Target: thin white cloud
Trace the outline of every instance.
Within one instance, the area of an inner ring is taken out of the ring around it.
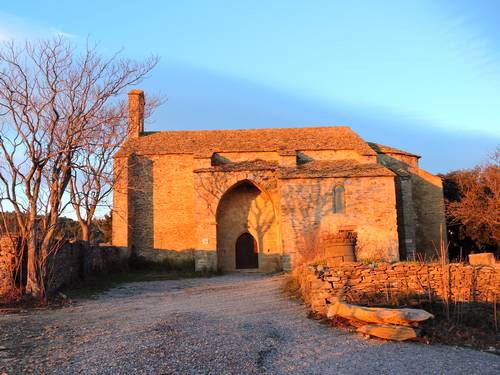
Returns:
[[[78,35],[62,31],[58,29],[54,28],[50,28],[50,30],[51,34],[56,35],[58,35],[69,39],[73,39],[78,37]]]
[[[0,11],[0,18],[2,22],[0,25],[0,41],[13,40],[21,40],[48,37],[59,35],[72,39],[77,38],[77,35],[72,34],[51,26],[42,25],[18,16],[6,12]]]

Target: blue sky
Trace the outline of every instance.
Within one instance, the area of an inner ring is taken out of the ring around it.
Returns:
[[[148,126],[148,130],[277,127],[325,125],[349,125],[364,138],[421,154],[423,167],[435,173],[469,167],[484,160],[500,141],[500,0],[463,1],[333,1],[97,1],[73,2],[24,0],[0,2],[0,39],[21,39],[64,33],[78,44],[88,37],[100,43],[101,53],[107,54],[123,47],[127,56],[140,59],[154,53],[161,57],[161,62],[148,81],[141,85],[148,91],[161,91],[168,99]]]

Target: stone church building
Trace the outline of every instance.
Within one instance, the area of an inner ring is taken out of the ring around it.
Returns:
[[[434,254],[433,242],[438,245],[440,225],[444,225],[444,208],[441,179],[419,168],[419,155],[364,140],[348,126],[270,129],[144,132],[144,94],[140,89],[129,92],[129,137],[115,157],[115,182],[113,220],[113,245],[127,247],[138,256],[151,260],[187,261],[194,262],[197,270],[218,268],[223,270],[254,269],[269,271],[292,268],[295,264],[315,258],[346,260],[384,260],[413,259],[419,254]]]

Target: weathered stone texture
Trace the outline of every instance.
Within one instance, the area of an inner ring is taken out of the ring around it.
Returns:
[[[105,246],[89,246],[82,242],[65,243],[57,252],[56,252],[49,257],[47,261],[46,286],[48,293],[56,291],[63,287],[78,283],[96,274],[109,273],[128,269],[128,262],[130,254],[128,247]],[[17,238],[13,239],[4,236],[0,238],[0,295],[7,293],[14,289],[14,270],[15,252],[19,250],[20,241]],[[26,280],[26,274],[18,275],[22,280]]]
[[[306,159],[322,161],[347,160],[355,160],[364,163],[371,163],[376,162],[376,156],[372,155],[363,155],[356,151],[352,150],[299,150],[298,153],[302,159]]]
[[[447,241],[446,232],[446,226],[444,204],[442,182],[440,178],[420,169],[412,173],[413,193],[413,200],[417,218],[416,225],[416,246],[417,252],[429,256],[434,256],[436,248],[439,248],[440,236],[440,230],[442,227],[442,238],[445,245]]]
[[[114,158],[114,177],[113,196],[112,243],[116,246],[128,246],[130,241],[129,235],[130,231],[129,223],[132,217],[132,212],[129,212],[129,202],[133,199],[129,186],[129,171],[131,158]]]
[[[144,92],[139,89],[135,89],[130,91],[128,95],[129,113],[129,122],[128,120],[129,130],[128,128],[129,137],[134,138],[138,138],[144,130],[144,107],[145,103]]]
[[[410,259],[414,260],[416,256],[416,237],[415,228],[417,217],[414,207],[412,182],[411,178],[406,176],[401,176],[395,178],[396,188],[396,200],[398,216],[398,231],[400,255],[402,259]]]
[[[138,254],[153,260],[172,259],[194,259],[195,269],[218,268],[233,270],[235,266],[235,241],[246,229],[258,241],[260,270],[287,269],[321,253],[326,236],[347,231],[356,235],[356,257],[361,260],[374,259],[397,260],[401,257],[413,257],[416,247],[426,248],[431,240],[435,240],[443,216],[441,187],[432,176],[418,169],[418,156],[386,146],[366,142],[348,127],[321,127],[315,128],[145,132],[130,137],[116,155],[117,166],[127,164],[127,186],[115,195],[113,217],[113,244],[129,247]],[[345,188],[345,212],[333,213],[334,187],[340,184]],[[141,127],[136,115],[142,102],[132,95],[130,120],[134,129]],[[259,223],[258,215],[273,216],[268,228]],[[252,193],[236,186],[249,185]]]
[[[17,239],[6,236],[0,236],[0,295],[4,294],[11,290],[14,284],[15,270],[15,257],[17,245]]]
[[[139,254],[155,260],[170,258],[182,259],[197,258],[203,263],[202,267],[215,264],[224,269],[234,269],[234,241],[242,230],[229,227],[230,233],[217,232],[217,210],[225,193],[233,186],[247,180],[271,199],[276,217],[276,232],[273,236],[276,246],[261,245],[261,256],[273,264],[280,263],[286,253],[288,262],[292,267],[308,257],[320,244],[323,236],[340,231],[351,231],[357,234],[356,255],[359,260],[376,259],[397,260],[400,256],[399,246],[403,257],[413,257],[417,246],[436,239],[435,226],[443,216],[442,191],[429,174],[417,171],[414,175],[396,176],[379,176],[330,178],[324,177],[301,177],[302,173],[280,177],[282,172],[276,169],[278,164],[267,163],[245,165],[242,161],[250,157],[271,157],[269,161],[279,163],[285,157],[275,153],[218,153],[236,167],[232,170],[209,167],[210,158],[182,154],[148,155],[131,155],[128,172],[129,189],[128,200],[117,194],[115,198],[115,214],[128,218],[128,224],[119,219],[112,225],[117,237],[112,243],[122,245],[129,230],[128,244]],[[338,183],[345,187],[345,213],[332,213],[333,189]],[[243,221],[238,219],[238,203],[234,206],[225,204],[225,209],[239,228],[244,226]],[[311,155],[321,158],[322,152],[310,151]],[[217,256],[218,249],[226,254],[228,258]],[[417,230],[429,232],[419,234],[421,238],[417,244]],[[333,157],[330,151],[325,151],[323,157]],[[252,228],[247,216],[246,228]],[[218,240],[230,242],[218,246]],[[357,156],[368,159],[374,156]]]
[[[458,263],[452,263],[448,265],[411,263],[402,262],[393,264],[387,263],[370,264],[352,263],[346,263],[332,267],[304,265],[296,269],[293,274],[300,286],[301,293],[307,303],[318,313],[325,315],[328,303],[336,301],[340,298],[360,304],[366,304],[370,302],[375,294],[381,296],[389,301],[393,300],[419,298],[425,300],[448,300],[453,302],[474,303],[478,302],[487,303],[496,303],[500,293],[500,267],[482,266],[475,266]]]
[[[231,238],[230,242],[237,238],[236,229],[226,236],[217,233],[217,221],[216,212],[225,193],[234,185],[247,180],[271,197],[277,217],[276,246],[263,246],[261,256],[268,250],[270,255],[264,257],[274,264],[279,262],[277,254],[283,255],[282,249],[286,249],[288,260],[293,267],[321,244],[322,236],[341,231],[352,231],[357,234],[356,255],[358,259],[378,259],[399,260],[399,245],[405,244],[404,256],[413,256],[416,243],[415,227],[417,219],[421,229],[431,227],[435,224],[433,218],[444,211],[438,201],[442,193],[439,188],[427,188],[428,184],[408,177],[402,178],[387,176],[380,176],[341,178],[277,178],[275,170],[236,170],[228,172],[208,169],[194,169],[201,165],[206,165],[208,158],[197,158],[187,155],[172,154],[168,155],[134,156],[130,158],[128,173],[129,179],[129,195],[127,201],[118,193],[115,197],[115,214],[129,218],[128,226],[122,219],[114,220],[113,231],[118,235],[113,244],[122,245],[127,231],[130,231],[129,245],[138,253],[155,260],[170,258],[188,259],[198,254],[204,265],[220,262],[219,266],[225,269],[233,269],[234,259],[234,250],[224,250],[229,255],[227,259],[216,256],[218,238]],[[332,213],[333,189],[338,183],[345,187],[345,213]],[[234,244],[222,244],[218,249],[233,249]],[[433,206],[415,209],[415,203]],[[213,256],[201,255],[200,251],[214,252]],[[230,155],[234,160],[240,160],[234,153]],[[405,237],[399,240],[398,232]]]
[[[277,241],[277,221],[275,215],[273,203],[268,196],[253,185],[248,183],[243,183],[233,188],[223,196],[217,210],[217,249],[219,266],[222,270],[231,271],[235,270],[235,244],[238,237],[243,233],[248,232],[255,238],[259,252],[259,270],[264,271],[275,271],[281,269],[281,253]]]
[[[469,263],[473,265],[488,265],[495,266],[496,262],[495,257],[493,253],[480,253],[478,254],[471,254],[468,256],[469,260]]]
[[[154,228],[153,203],[154,201],[153,162],[149,157],[143,156],[133,156],[131,166],[129,170],[129,220],[128,224],[130,233],[130,240],[132,251],[139,254],[144,250],[149,250],[154,248]]]
[[[228,162],[239,162],[251,160],[257,160],[278,161],[280,158],[278,152],[218,152],[217,155],[224,159]]]
[[[272,225],[268,228],[262,226],[262,213],[269,219],[271,215],[271,211],[275,210],[279,201],[279,193],[276,180],[272,171],[262,170],[254,171],[237,171],[229,173],[214,171],[196,171],[195,176],[196,216],[198,220],[196,224],[197,256],[195,260],[197,269],[203,266],[198,265],[200,261],[204,263],[209,259],[221,268],[227,270],[234,270],[235,244],[236,238],[247,228],[258,242],[259,252],[259,270],[264,271],[276,270],[281,267],[280,261],[282,252],[280,244],[279,231],[274,216]],[[219,250],[224,252],[227,256],[216,255]]]
[[[131,156],[127,171],[122,173],[128,175],[128,200],[119,191],[114,197],[114,215],[118,220],[113,219],[113,244],[122,246],[125,242],[135,251],[137,255],[156,261],[171,259],[182,261],[192,259],[194,255],[196,224],[194,214],[195,191],[193,186],[194,182],[193,174],[194,160],[192,156],[180,155],[164,155],[160,156]],[[123,158],[116,158],[119,163],[124,163]],[[120,219],[127,216],[128,222]],[[124,236],[125,232],[129,232],[130,236]]]
[[[390,177],[379,177],[375,178],[323,179],[292,179],[281,182],[281,223],[283,246],[292,257],[292,267],[302,261],[306,261],[320,253],[322,238],[338,231],[351,231],[357,233],[356,256],[359,260],[368,259],[381,259],[398,260],[398,249],[397,220],[394,180]],[[339,184],[343,184],[345,191],[345,213],[333,213],[333,188]]]
[[[130,254],[128,248],[104,245],[89,246],[82,242],[66,243],[56,254],[49,259],[47,269],[47,290],[50,292],[57,291],[63,287],[76,284],[96,274],[103,274],[126,270],[128,267],[128,261]]]
[[[439,247],[440,238],[440,230],[442,226],[442,239],[446,246],[447,241],[443,192],[441,179],[419,168],[416,157],[393,154],[378,154],[379,162],[397,173],[396,182],[398,189],[398,205],[400,216],[400,235],[404,236],[399,243],[405,246],[401,249],[408,259],[413,259],[412,254],[428,257],[435,257],[435,247]]]
[[[153,202],[152,206],[154,235],[154,249],[161,249],[180,250],[193,249],[196,244],[195,240],[196,222],[194,215],[195,197],[193,172],[193,159],[184,155],[170,155],[161,157],[153,157]],[[142,216],[146,216],[147,212],[143,212]]]

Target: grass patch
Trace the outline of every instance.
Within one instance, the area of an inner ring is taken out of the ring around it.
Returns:
[[[291,298],[296,299],[301,299],[302,297],[300,291],[300,285],[296,278],[291,274],[287,274],[285,278],[281,288],[284,293],[285,294]]]
[[[129,259],[128,263],[128,267],[130,271],[135,272],[141,272],[146,271],[163,273],[172,271],[173,272],[194,272],[195,268],[195,263],[194,258],[185,258],[173,259],[167,258],[160,260],[150,260],[142,256],[138,256],[137,254],[133,253]]]
[[[79,298],[80,299],[92,299],[106,291],[122,284],[137,282],[145,282],[167,280],[174,280],[186,278],[190,278],[211,277],[221,275],[221,272],[196,272],[192,270],[141,270],[112,274],[104,274],[95,276],[83,282],[79,285],[67,288],[61,291],[64,295],[71,299]]]
[[[426,342],[469,347],[480,349],[494,349],[495,354],[500,354],[500,332],[496,331],[494,323],[495,319],[494,312],[492,305],[487,303],[455,304],[451,304],[452,311],[448,320],[443,303],[433,302],[435,303],[422,303],[419,307],[434,314],[436,318],[422,323],[422,334],[421,341]],[[498,320],[499,314],[497,314],[496,320]]]

